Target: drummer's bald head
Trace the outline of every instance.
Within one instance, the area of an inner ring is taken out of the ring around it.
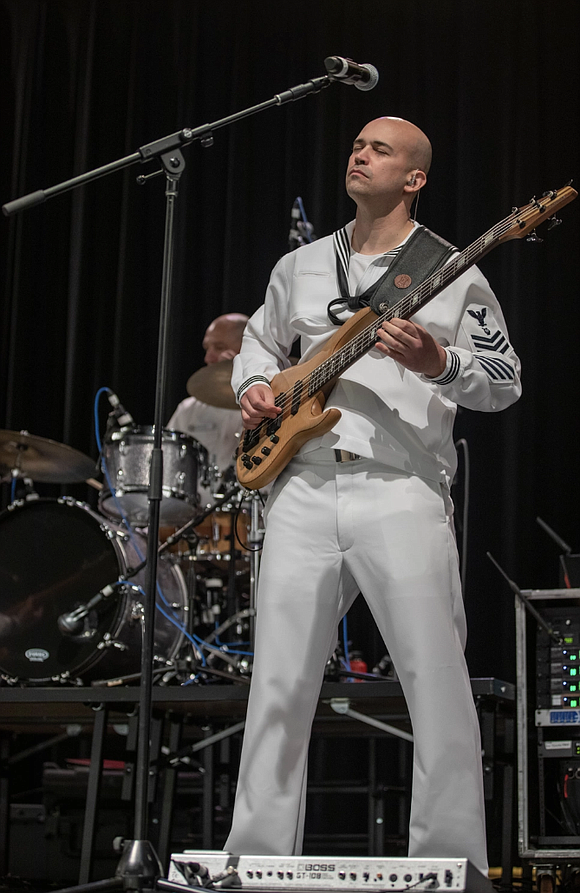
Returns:
[[[229,313],[220,316],[213,320],[207,328],[203,342],[205,352],[205,363],[210,364],[230,357],[229,355],[237,354],[240,349],[244,330],[249,317],[240,313]]]
[[[228,313],[220,316],[213,320],[208,327],[206,334],[217,329],[222,333],[228,333],[230,336],[238,339],[241,346],[241,341],[245,327],[249,317],[244,314],[238,313]]]

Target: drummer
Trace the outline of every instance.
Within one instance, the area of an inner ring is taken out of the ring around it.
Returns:
[[[204,446],[208,452],[210,465],[222,473],[233,465],[233,458],[238,442],[238,436],[242,426],[239,408],[227,409],[204,402],[194,396],[190,396],[179,403],[168,423],[167,428],[188,434]],[[203,341],[203,347],[205,351],[204,361],[207,366],[232,359],[240,350],[243,333],[248,319],[246,315],[239,313],[228,313],[213,320],[206,330]],[[236,404],[232,393],[232,405]]]

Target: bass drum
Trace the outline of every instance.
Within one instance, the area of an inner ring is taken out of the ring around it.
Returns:
[[[82,503],[65,498],[13,503],[0,517],[0,672],[8,682],[34,684],[68,680],[82,683],[99,678],[112,678],[140,672],[143,595],[129,585],[115,587],[112,594],[94,606],[83,620],[83,628],[76,635],[62,634],[58,622],[59,617],[86,603],[104,587],[117,581],[146,557],[147,541],[143,535],[134,532],[131,537],[126,530],[104,519]],[[175,656],[182,643],[186,609],[185,583],[179,567],[159,560],[156,603],[163,610],[155,612],[155,662],[162,667]],[[144,569],[128,582],[144,586]]]

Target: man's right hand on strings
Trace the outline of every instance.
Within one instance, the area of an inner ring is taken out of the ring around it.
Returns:
[[[246,429],[253,429],[257,427],[264,417],[274,419],[282,412],[281,407],[277,407],[272,389],[264,383],[251,386],[243,395],[240,402],[243,424]]]

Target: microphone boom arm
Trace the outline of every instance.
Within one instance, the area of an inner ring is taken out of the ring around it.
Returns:
[[[195,128],[185,128],[140,147],[138,151],[117,160],[45,189],[41,189],[15,199],[3,205],[2,210],[6,217],[42,203],[48,199],[138,162],[143,163],[148,162],[157,157],[168,155],[196,140],[200,140],[205,147],[213,143],[212,135],[213,131],[270,108],[303,98],[311,93],[319,92],[334,82],[327,74],[290,88],[268,100],[207,124],[201,125]]]
[[[511,589],[523,605],[530,615],[534,617],[539,626],[544,630],[556,645],[563,645],[563,639],[559,632],[554,630],[546,621],[530,602],[528,598],[523,593],[513,579],[512,581],[488,550],[486,555],[506,581]]]

